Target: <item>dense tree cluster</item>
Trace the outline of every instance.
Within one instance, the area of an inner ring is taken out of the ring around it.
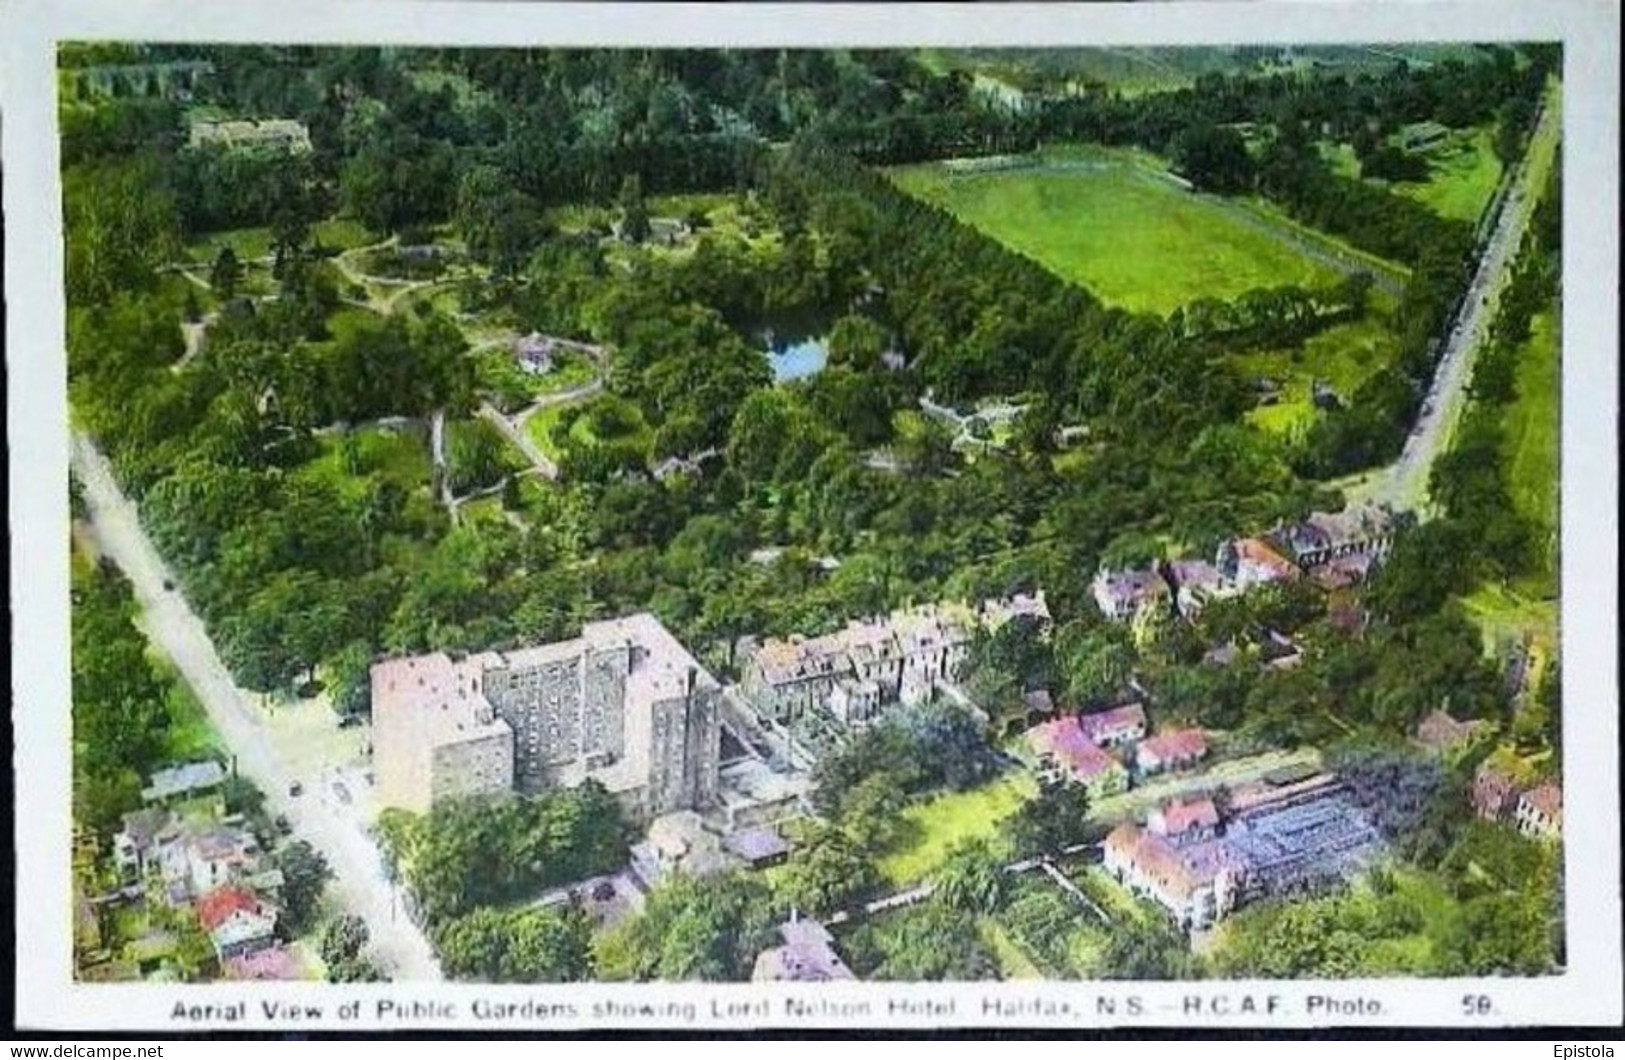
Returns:
[[[121,814],[140,808],[144,778],[167,761],[172,719],[168,708],[169,683],[154,670],[143,633],[134,625],[136,606],[130,585],[109,562],[74,571],[72,587],[72,687],[75,818],[103,834],[116,830]]]
[[[627,855],[628,828],[618,803],[600,785],[590,782],[576,788],[551,792],[532,798],[494,797],[443,801],[422,817],[397,809],[385,810],[377,827],[387,858],[411,894],[416,911],[426,923],[437,929],[481,906],[499,905],[534,895],[548,887],[584,879],[622,867]]]

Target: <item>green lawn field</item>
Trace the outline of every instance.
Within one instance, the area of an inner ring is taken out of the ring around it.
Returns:
[[[1506,410],[1503,458],[1513,503],[1518,512],[1535,524],[1537,537],[1547,555],[1551,593],[1555,594],[1555,550],[1544,547],[1558,534],[1559,520],[1561,359],[1558,331],[1552,313],[1540,313],[1532,321],[1532,335],[1520,353],[1516,380],[1517,400]]]
[[[1036,784],[1030,773],[1022,771],[998,778],[980,787],[961,792],[948,792],[909,806],[903,811],[908,833],[916,837],[915,842],[882,858],[881,871],[888,880],[899,885],[916,882],[926,877],[942,863],[949,849],[961,840],[994,837],[999,823],[1036,794]]]
[[[1432,174],[1428,182],[1397,185],[1396,191],[1428,206],[1441,216],[1472,222],[1477,221],[1500,179],[1502,167],[1491,146],[1492,129],[1484,125],[1453,137],[1451,143],[1430,157]]]
[[[1266,377],[1276,380],[1282,388],[1278,404],[1258,407],[1248,414],[1248,419],[1260,428],[1287,435],[1306,428],[1318,414],[1312,403],[1312,382],[1319,377],[1347,400],[1362,383],[1391,361],[1395,348],[1395,339],[1379,317],[1369,314],[1361,319],[1332,327],[1306,341],[1301,349],[1260,351],[1239,356],[1235,361],[1247,378]]]
[[[936,163],[894,169],[892,176],[908,192],[937,204],[1014,249],[1028,255],[1065,278],[1084,285],[1108,303],[1134,310],[1166,313],[1199,297],[1229,298],[1261,286],[1324,284],[1335,280],[1338,275],[1221,208],[1145,171],[1143,160],[1117,152],[1093,151],[1088,158],[1070,149],[1064,163],[1077,168],[1032,168],[959,175]]]

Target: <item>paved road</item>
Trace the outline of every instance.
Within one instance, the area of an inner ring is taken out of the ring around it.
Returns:
[[[1397,461],[1365,485],[1367,498],[1400,508],[1424,511],[1430,472],[1435,459],[1446,446],[1467,401],[1467,388],[1476,356],[1487,340],[1488,328],[1498,308],[1499,296],[1510,275],[1510,266],[1520,246],[1540,190],[1537,181],[1543,180],[1557,143],[1558,107],[1543,106],[1527,152],[1513,178],[1466,295],[1462,314],[1446,337],[1428,399]]]
[[[83,483],[90,513],[89,528],[98,553],[111,558],[130,579],[142,613],[142,625],[152,642],[169,656],[204,706],[218,732],[236,758],[238,770],[264,790],[270,812],[286,815],[297,837],[307,840],[325,857],[334,874],[326,892],[339,907],[364,919],[370,932],[372,956],[391,979],[422,981],[442,978],[430,945],[405,914],[396,909],[377,849],[350,817],[325,811],[314,801],[319,777],[294,777],[271,742],[254,696],[237,687],[220,660],[203,625],[180,593],[163,589],[165,580],[173,577],[141,528],[135,505],[122,494],[105,459],[86,436],[74,434],[71,463]],[[289,797],[289,784],[298,779],[308,792],[301,798]]]

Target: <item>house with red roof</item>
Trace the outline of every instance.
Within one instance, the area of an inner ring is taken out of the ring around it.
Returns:
[[[1163,836],[1126,822],[1113,830],[1103,844],[1103,867],[1132,892],[1151,899],[1167,909],[1182,929],[1201,929],[1209,926],[1234,908],[1245,868],[1222,842],[1213,840],[1176,843]]]
[[[1088,739],[1098,747],[1120,747],[1133,744],[1145,736],[1148,726],[1144,706],[1139,703],[1130,703],[1104,711],[1080,715],[1077,720],[1081,730]]]
[[[1216,805],[1211,798],[1204,797],[1197,799],[1173,801],[1152,811],[1147,817],[1147,829],[1153,833],[1178,841],[1197,840],[1212,838],[1216,834],[1220,819]]]
[[[1094,798],[1127,790],[1128,775],[1121,762],[1100,748],[1085,731],[1078,717],[1068,716],[1037,725],[1027,731],[1027,741],[1038,759],[1041,779],[1052,782],[1063,779],[1084,785]]]
[[[245,887],[233,883],[211,891],[199,898],[196,904],[196,913],[200,926],[210,937],[221,960],[262,949],[274,943],[278,910]]]
[[[1135,764],[1141,774],[1152,774],[1164,771],[1188,768],[1200,762],[1209,752],[1204,732],[1196,728],[1165,732],[1141,741],[1135,749]]]

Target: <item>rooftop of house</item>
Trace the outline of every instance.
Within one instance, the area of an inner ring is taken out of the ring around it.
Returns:
[[[1115,759],[1100,749],[1096,741],[1085,732],[1077,717],[1069,716],[1042,723],[1028,730],[1027,737],[1029,744],[1036,753],[1053,757],[1079,779],[1085,780],[1121,766]]]
[[[1097,744],[1111,738],[1136,731],[1145,731],[1147,720],[1143,704],[1133,702],[1102,711],[1081,715],[1076,719],[1084,736]]]
[[[301,964],[291,951],[279,944],[251,952],[234,955],[223,962],[222,970],[226,979],[241,981],[289,981],[303,978]]]
[[[143,799],[149,802],[212,788],[222,783],[227,775],[219,762],[211,760],[187,763],[158,771],[149,778],[149,784],[142,792]]]
[[[995,629],[1019,614],[1047,620],[1050,615],[1042,593],[989,600],[975,607],[956,600],[901,609],[884,616],[850,621],[843,629],[813,638],[768,639],[756,650],[751,662],[769,684],[788,683],[815,677],[834,676],[861,665],[894,660],[929,651],[968,643],[980,628]]]
[[[240,912],[256,917],[268,917],[273,915],[273,910],[252,891],[240,885],[229,884],[213,890],[199,898],[196,907],[197,918],[205,931],[213,932]]]
[[[1415,734],[1417,742],[1430,749],[1442,751],[1469,740],[1484,728],[1486,723],[1481,720],[1458,721],[1441,708],[1433,711],[1418,724]]]
[[[1167,592],[1167,584],[1155,570],[1150,568],[1109,570],[1104,568],[1096,574],[1093,584],[1095,595],[1117,603],[1130,603],[1159,596]]]
[[[1299,573],[1298,568],[1265,540],[1259,537],[1235,539],[1232,543],[1237,560],[1268,573],[1271,577],[1283,579],[1294,579]]]
[[[1147,738],[1139,743],[1136,754],[1142,759],[1150,759],[1158,761],[1174,761],[1201,757],[1207,753],[1208,748],[1205,733],[1200,729],[1192,728],[1166,732]]]
[[[725,849],[750,863],[756,863],[786,854],[789,849],[788,843],[775,829],[763,827],[742,830],[729,834],[724,841]]]
[[[1394,527],[1394,513],[1389,509],[1380,505],[1358,504],[1337,512],[1313,512],[1299,523],[1284,526],[1273,535],[1288,548],[1300,554],[1326,548],[1369,541],[1390,534]]]
[[[1210,588],[1222,585],[1224,581],[1222,574],[1215,566],[1200,558],[1187,558],[1170,561],[1167,566],[1170,577],[1177,588]]]
[[[824,981],[851,980],[856,978],[833,947],[833,938],[825,927],[817,921],[802,917],[794,917],[778,928],[784,944],[759,955],[752,978],[758,981],[778,980],[785,981]]]
[[[1526,791],[1522,797],[1534,810],[1551,819],[1560,819],[1562,812],[1562,790],[1556,783],[1546,782]]]
[[[1196,799],[1175,801],[1162,807],[1154,813],[1152,820],[1152,830],[1176,839],[1195,829],[1216,827],[1220,821],[1218,811],[1212,799],[1204,797]]]

